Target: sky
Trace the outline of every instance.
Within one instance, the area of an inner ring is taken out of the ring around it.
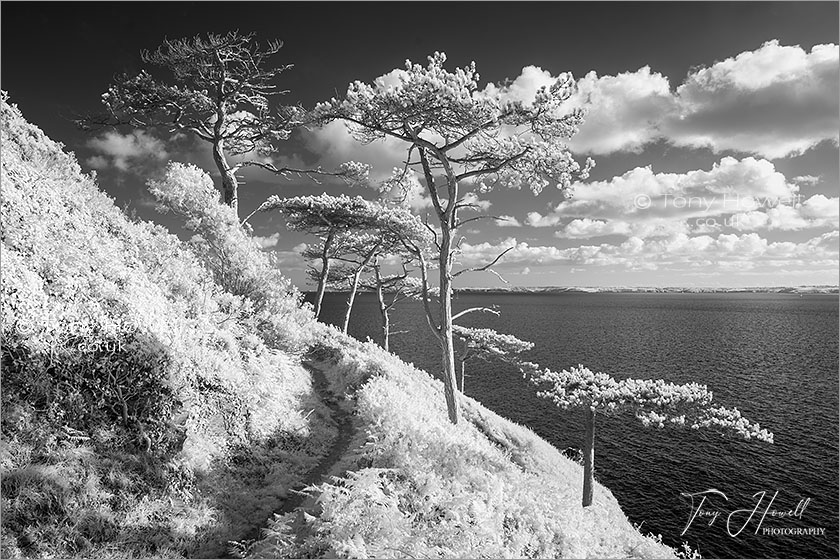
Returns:
[[[370,82],[404,65],[406,58],[421,64],[436,51],[446,52],[450,70],[475,61],[483,87],[509,80],[508,90],[525,99],[566,71],[579,81],[570,104],[587,109],[586,120],[567,145],[579,162],[591,156],[597,164],[588,179],[575,183],[571,199],[549,187],[535,197],[529,190],[495,190],[480,199],[489,214],[506,219],[472,222],[464,234],[459,266],[478,266],[513,246],[495,269],[512,286],[655,286],[724,287],[838,284],[839,106],[838,2],[235,2],[6,2],[1,5],[0,86],[28,119],[76,154],[84,170],[97,172],[99,185],[123,208],[185,236],[175,218],[157,213],[144,182],[160,176],[168,161],[192,162],[215,174],[206,144],[162,130],[123,130],[83,133],[72,124],[73,117],[100,109],[100,97],[116,74],[141,70],[140,50],[156,48],[163,40],[230,31],[254,32],[260,41],[284,40],[275,62],[295,66],[281,76],[285,102],[311,107],[343,92],[355,80]],[[343,125],[334,123],[324,128],[295,132],[277,159],[331,168],[350,160],[372,164],[374,178],[385,177],[405,156],[404,147],[390,141],[364,146],[352,141]],[[248,214],[270,195],[345,194],[375,198],[375,191],[297,177],[284,178],[248,170],[240,194],[241,213]],[[280,216],[259,213],[250,222],[263,249],[275,252],[281,267],[300,288],[309,289],[300,250],[315,239],[286,230]],[[470,273],[459,277],[459,286],[504,286],[492,273]],[[414,206],[421,215],[428,210],[418,198]]]

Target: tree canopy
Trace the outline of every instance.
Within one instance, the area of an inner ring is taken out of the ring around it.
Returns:
[[[725,435],[735,436],[748,440],[753,439],[773,443],[773,434],[743,417],[737,408],[730,409],[712,405],[713,395],[706,385],[695,383],[680,384],[668,383],[661,379],[645,380],[628,378],[620,381],[605,373],[595,373],[581,365],[559,372],[543,369],[532,375],[533,382],[546,387],[537,394],[549,400],[562,409],[589,408],[603,415],[615,415],[626,412],[632,413],[643,425],[652,427],[679,426],[695,429],[711,428]]]
[[[322,195],[285,198],[273,196],[260,206],[259,211],[278,211],[284,215],[289,229],[317,235],[321,241],[314,247],[307,247],[305,254],[310,258],[318,258],[323,262],[318,275],[318,294],[316,298],[316,316],[320,311],[322,298],[330,277],[331,260],[339,260],[352,265],[346,270],[349,275],[350,294],[344,325],[346,331],[361,273],[378,257],[394,253],[405,252],[407,243],[413,246],[427,246],[430,233],[418,216],[413,215],[405,208],[366,200],[360,197]]]
[[[518,355],[533,348],[533,343],[521,340],[512,335],[500,333],[492,329],[466,327],[458,325],[453,325],[453,335],[462,342],[463,346],[460,352],[461,374],[460,390],[464,392],[465,365],[466,361],[472,358],[476,358],[487,361],[496,360],[517,365],[520,363]]]
[[[163,129],[170,133],[185,132],[211,144],[214,161],[222,179],[224,202],[238,211],[238,172],[244,167],[255,166],[274,173],[326,174],[359,177],[367,171],[362,167],[351,164],[329,174],[319,168],[310,170],[276,165],[271,158],[281,150],[281,145],[304,120],[306,113],[300,106],[283,105],[273,100],[288,92],[281,89],[277,81],[292,65],[275,65],[271,60],[281,49],[283,43],[277,39],[261,46],[253,35],[233,31],[223,35],[214,34],[174,40],[166,40],[154,51],[141,51],[141,61],[159,68],[166,79],[156,78],[145,68],[135,76],[120,74],[102,96],[105,112],[80,119],[77,124],[88,130],[122,126]],[[246,156],[233,163],[229,161],[228,156]]]

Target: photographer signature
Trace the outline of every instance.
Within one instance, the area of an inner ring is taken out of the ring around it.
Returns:
[[[806,509],[811,502],[811,498],[805,498],[800,500],[794,509],[773,509],[772,507],[779,494],[777,489],[765,504],[765,499],[769,493],[765,491],[756,492],[752,497],[757,500],[752,508],[737,509],[729,512],[725,516],[725,524],[727,533],[732,537],[737,537],[756,517],[757,521],[755,532],[757,534],[766,518],[796,518],[801,520]],[[691,513],[687,523],[682,531],[681,536],[685,534],[696,519],[708,520],[708,526],[714,525],[726,512],[719,509],[704,508],[710,498],[714,496],[720,496],[725,501],[729,501],[727,497],[722,491],[713,488],[704,491],[692,493],[681,493],[681,495],[691,499]]]

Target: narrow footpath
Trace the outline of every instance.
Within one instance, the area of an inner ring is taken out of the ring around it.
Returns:
[[[307,487],[328,481],[329,477],[341,473],[333,472],[340,459],[345,456],[349,449],[355,434],[352,412],[346,410],[341,405],[340,399],[330,392],[328,382],[323,372],[311,363],[302,364],[313,374],[313,388],[324,403],[330,410],[332,419],[336,424],[338,431],[335,441],[327,453],[307,476],[296,490],[276,513],[281,515],[292,512],[300,508],[308,510],[311,506],[306,501],[314,501],[313,497],[299,491]]]
[[[345,473],[349,464],[342,464],[341,460],[345,458],[353,445],[360,446],[365,442],[360,439],[354,424],[352,410],[348,402],[330,392],[329,385],[325,375],[313,362],[303,362],[304,367],[312,373],[313,389],[330,411],[331,417],[337,428],[337,435],[327,453],[299,484],[289,491],[289,496],[274,513],[280,515],[297,512],[294,528],[297,540],[301,541],[306,537],[307,529],[303,517],[303,512],[312,515],[319,515],[317,497],[302,491],[306,488],[329,481],[331,476],[339,476]],[[247,537],[246,541],[259,541],[263,527],[255,527]]]

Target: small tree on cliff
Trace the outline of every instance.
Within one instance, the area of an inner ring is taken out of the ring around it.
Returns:
[[[493,329],[464,327],[459,325],[453,325],[453,335],[463,343],[458,355],[461,363],[460,380],[460,391],[464,393],[465,364],[468,359],[476,358],[486,361],[496,360],[517,365],[521,363],[518,357],[521,353],[530,350],[534,345],[530,342],[523,341],[512,335],[499,333]]]
[[[319,235],[322,241],[314,248],[307,248],[304,256],[317,257],[322,261],[318,282],[318,292],[316,298],[316,317],[320,312],[323,295],[330,277],[330,269],[332,260],[339,260],[349,265],[346,269],[349,293],[343,328],[346,334],[362,273],[378,258],[402,250],[406,240],[421,246],[427,243],[429,233],[418,217],[413,215],[404,207],[391,207],[359,197],[351,198],[346,196],[334,197],[324,194],[317,197],[297,197],[284,199],[274,196],[258,208],[262,211],[277,210],[284,214],[290,229]]]
[[[357,140],[366,143],[385,138],[397,139],[406,146],[406,169],[420,169],[440,227],[438,260],[439,268],[439,319],[429,318],[441,346],[444,375],[444,389],[450,421],[457,424],[459,414],[455,384],[455,364],[452,327],[452,283],[454,278],[470,270],[485,270],[494,264],[453,272],[453,254],[456,249],[455,230],[476,218],[463,219],[459,214],[462,209],[475,208],[467,191],[491,189],[495,184],[515,188],[525,185],[537,193],[552,183],[565,192],[575,174],[585,175],[563,143],[576,132],[583,115],[579,111],[565,112],[561,106],[573,92],[574,80],[565,73],[549,88],[540,89],[532,102],[511,101],[498,94],[479,90],[475,64],[450,72],[444,68],[445,54],[436,52],[426,67],[406,61],[405,69],[369,84],[358,82],[351,84],[343,98],[316,105],[313,116],[317,123],[344,120]]]
[[[257,211],[278,211],[285,217],[287,226],[290,230],[303,232],[318,236],[320,240],[319,244],[306,250],[305,256],[320,259],[322,263],[317,278],[317,292],[315,306],[316,318],[320,315],[323,296],[327,286],[332,260],[350,250],[346,245],[353,231],[368,229],[374,225],[382,206],[357,196],[352,198],[345,195],[337,197],[324,194],[316,196],[306,196],[283,198],[276,196],[271,197],[259,207]]]
[[[397,274],[383,274],[381,259],[376,259],[371,265],[372,274],[363,282],[362,287],[375,292],[377,296],[383,339],[383,348],[389,352],[391,334],[396,334],[391,329],[390,313],[398,304],[404,301],[420,299],[422,292],[421,279],[410,275],[406,267],[406,260],[402,261],[402,272]]]
[[[235,31],[222,35],[211,34],[164,42],[157,50],[140,52],[143,62],[160,67],[172,76],[173,84],[157,80],[145,69],[135,76],[120,75],[101,97],[107,112],[79,119],[78,124],[88,130],[125,125],[140,128],[156,128],[192,134],[211,145],[214,162],[221,176],[224,202],[238,212],[238,170],[248,166],[255,166],[274,173],[327,174],[348,177],[365,173],[363,168],[351,164],[336,173],[327,173],[320,169],[309,170],[275,166],[269,156],[278,151],[280,142],[287,139],[295,127],[302,125],[303,109],[293,106],[283,106],[273,102],[273,98],[285,93],[275,82],[291,65],[271,66],[268,60],[282,48],[282,41],[270,41],[264,48],[256,42],[253,34],[242,34]],[[246,154],[251,156],[232,165],[228,160],[228,156],[240,156]]]
[[[524,363],[523,368],[535,384],[546,387],[537,394],[549,400],[562,409],[579,409],[583,411],[585,431],[583,456],[584,462],[584,472],[582,505],[586,507],[592,503],[594,479],[594,427],[596,414],[610,416],[631,412],[644,426],[704,428],[711,429],[724,435],[757,440],[773,443],[773,434],[743,417],[736,407],[731,409],[712,405],[713,395],[705,385],[693,383],[679,385],[659,380],[626,379],[619,381],[604,373],[595,373],[582,366],[559,372],[541,369],[534,364]]]
[[[360,285],[361,274],[368,270],[373,271],[376,285],[381,287],[385,281],[382,276],[381,261],[389,256],[399,256],[403,259],[410,259],[414,255],[407,247],[417,250],[428,247],[431,243],[431,234],[424,224],[404,206],[391,206],[377,202],[379,209],[374,220],[368,226],[368,230],[357,232],[349,244],[351,255],[337,258],[353,266],[353,273],[349,280],[350,291],[343,326],[343,333],[347,331],[356,293]],[[383,314],[383,302],[381,289],[379,289],[380,311]],[[383,315],[383,321],[388,322],[387,308]],[[390,282],[393,287],[400,283]],[[407,287],[403,281],[402,286]]]

